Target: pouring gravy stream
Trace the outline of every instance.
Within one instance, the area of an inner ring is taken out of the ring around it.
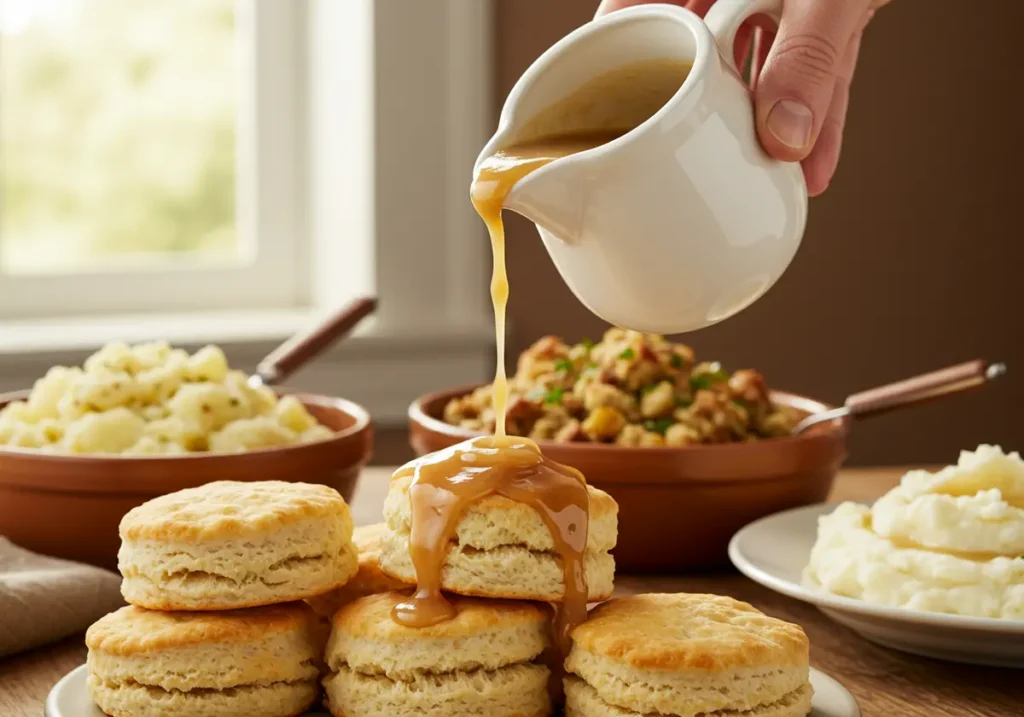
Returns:
[[[576,470],[545,458],[531,439],[505,435],[509,391],[505,368],[505,310],[509,292],[505,261],[505,243],[502,211],[508,194],[520,179],[555,160],[602,145],[616,139],[652,116],[680,88],[690,65],[674,60],[643,61],[602,75],[537,116],[521,134],[532,138],[502,149],[482,161],[471,188],[472,203],[488,228],[493,252],[491,291],[495,322],[497,359],[493,393],[496,432],[423,457],[401,468],[395,477],[412,475],[410,556],[416,572],[417,590],[411,598],[394,607],[393,620],[410,627],[426,627],[452,618],[456,612],[441,593],[443,565],[458,524],[467,507],[494,494],[534,507],[549,530],[564,572],[564,594],[555,614],[553,654],[549,655],[555,690],[560,686],[560,666],[569,649],[571,630],[586,618],[588,591],[583,561],[588,535],[589,498],[584,477]],[[558,122],[563,130],[552,130]]]

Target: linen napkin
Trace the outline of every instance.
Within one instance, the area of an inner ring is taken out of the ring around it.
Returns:
[[[102,616],[125,604],[120,594],[120,576],[96,567],[40,555],[23,549],[0,536],[0,657],[51,642],[82,631]]]

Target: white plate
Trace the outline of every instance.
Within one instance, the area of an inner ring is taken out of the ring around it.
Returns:
[[[816,538],[818,517],[835,509],[835,505],[819,504],[781,512],[756,521],[745,527],[734,536],[729,545],[729,558],[741,572],[755,581],[785,595],[816,605],[824,614],[875,642],[902,651],[950,661],[991,666],[1024,668],[1024,621],[1017,621],[923,612],[903,608],[874,605],[855,599],[835,595],[802,584],[802,571],[808,562],[811,549]]]
[[[45,717],[106,717],[92,702],[88,694],[86,684],[86,665],[74,669],[58,682],[51,691],[46,701]],[[861,717],[861,712],[853,696],[840,684],[830,677],[812,668],[810,672],[810,681],[814,690],[811,717]],[[322,713],[308,713],[307,717],[331,717]]]

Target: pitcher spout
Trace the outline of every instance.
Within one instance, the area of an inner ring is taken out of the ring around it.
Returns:
[[[584,211],[585,174],[580,157],[566,157],[555,161],[533,172],[516,183],[505,199],[504,208],[519,214],[564,242],[575,243],[580,239],[581,226],[579,219]]]

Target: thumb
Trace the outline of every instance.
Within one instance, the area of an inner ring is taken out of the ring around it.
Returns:
[[[758,131],[762,143],[768,153],[782,161],[799,161],[807,157],[814,145],[828,111],[845,49],[858,28],[866,9],[865,0],[786,0],[779,29],[756,87],[755,96]]]

